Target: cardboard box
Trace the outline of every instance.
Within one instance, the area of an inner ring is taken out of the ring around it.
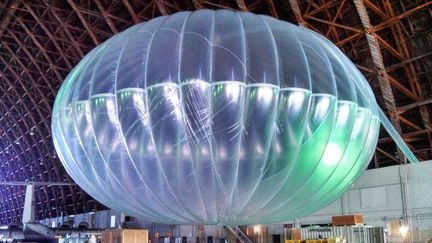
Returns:
[[[338,237],[333,237],[335,238],[328,238],[327,241],[329,243],[346,243],[346,239]]]
[[[301,240],[301,229],[297,228],[293,228],[292,231],[292,240]]]
[[[340,226],[359,225],[363,225],[364,221],[363,215],[361,214],[356,214],[352,215],[346,215],[336,216],[332,216],[332,225],[335,226]]]
[[[102,231],[101,237],[102,235],[102,243],[148,243],[148,231],[146,230],[141,230],[123,229],[125,230],[119,229],[115,229],[111,230],[107,230],[103,232]]]

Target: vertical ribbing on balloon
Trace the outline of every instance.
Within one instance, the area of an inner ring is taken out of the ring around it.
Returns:
[[[146,54],[145,61],[145,66],[144,70],[145,76],[145,87],[147,91],[145,94],[145,101],[146,109],[149,113],[151,111],[150,106],[150,102],[148,92],[151,87],[151,85],[154,80],[150,80],[149,73],[150,52],[153,47],[154,40],[156,35],[155,34],[148,45],[149,50]],[[160,156],[156,148],[157,147],[153,130],[153,122],[149,118],[149,128],[150,136],[156,159],[160,173],[156,176],[161,176],[165,183],[168,183],[166,176],[164,172]],[[182,211],[182,212],[186,210],[179,204],[178,200],[175,199],[173,190],[169,187],[167,192],[159,189],[159,194],[167,200],[164,202],[169,202],[169,196],[174,197],[175,202]],[[168,18],[165,18],[156,29],[154,33],[157,33],[166,22]],[[183,217],[189,218],[193,221],[197,220],[188,213]]]

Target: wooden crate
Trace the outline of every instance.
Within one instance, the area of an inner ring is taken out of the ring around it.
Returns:
[[[109,230],[105,230],[107,231],[103,231],[101,234],[101,243],[109,243],[113,242],[112,239],[112,232]]]
[[[327,241],[329,243],[346,243],[346,239],[338,237],[333,237],[335,238],[328,238]]]
[[[352,215],[346,215],[336,216],[332,216],[332,225],[335,226],[343,226],[348,225],[346,226],[353,225],[363,225],[364,221],[363,215],[361,214],[356,214]]]
[[[295,240],[301,240],[301,229],[299,228],[293,228],[292,231],[292,239]]]
[[[284,228],[285,240],[301,240],[301,232],[300,228]]]
[[[141,230],[123,229],[125,230],[119,229],[112,229],[114,230],[109,230],[102,232],[102,243],[148,243],[148,231],[146,230]]]

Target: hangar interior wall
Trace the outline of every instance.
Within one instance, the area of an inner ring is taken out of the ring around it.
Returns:
[[[411,164],[387,167],[378,169],[368,170],[355,182],[350,190],[345,193],[333,203],[312,215],[299,219],[294,222],[286,222],[304,225],[315,224],[326,224],[331,222],[331,216],[335,215],[359,213],[363,213],[366,225],[379,226],[387,226],[387,221],[400,219],[404,216],[409,219],[410,228],[416,230],[428,230],[432,229],[432,160],[415,165]],[[101,228],[119,227],[124,216],[118,212],[111,210],[97,212],[91,215],[87,214],[76,215],[73,217],[61,217],[43,220],[44,224],[55,227],[58,227],[66,221],[73,222],[73,225],[77,227],[81,222],[87,222],[90,227]],[[155,224],[137,219],[126,224],[136,227],[152,229],[163,234],[170,232],[184,236],[190,236],[194,235],[197,229],[192,226],[180,226],[176,227],[167,225]],[[281,234],[283,231],[282,225],[269,225],[269,234]],[[205,227],[206,234],[211,235],[217,230],[216,227]]]
[[[325,208],[310,216],[299,219],[301,224],[307,224],[328,223],[331,219],[331,215],[362,213],[364,216],[366,224],[376,226],[386,226],[386,221],[398,219],[402,218],[404,215],[411,220],[412,229],[432,229],[432,161],[428,161],[417,164],[409,164],[369,170],[365,171],[361,177],[354,183],[350,190],[345,193],[337,200]]]

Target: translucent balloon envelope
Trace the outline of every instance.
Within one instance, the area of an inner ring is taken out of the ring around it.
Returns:
[[[112,208],[151,221],[184,224],[224,224],[231,225],[280,222],[307,215],[329,204],[343,193],[364,170],[371,158],[377,142],[379,123],[374,107],[374,97],[365,79],[348,59],[330,42],[316,33],[270,17],[241,12],[201,10],[161,17],[134,26],[114,36],[90,52],[70,73],[59,91],[54,107],[52,129],[56,149],[67,171],[82,188],[99,201]]]

